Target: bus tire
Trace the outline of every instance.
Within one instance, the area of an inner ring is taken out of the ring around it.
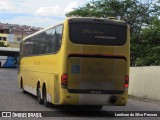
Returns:
[[[43,104],[43,99],[41,98],[41,94],[39,84],[37,87],[37,99],[39,104]]]
[[[49,102],[47,100],[47,93],[45,85],[43,87],[43,102],[46,107],[49,107]]]
[[[26,94],[27,93],[24,89],[23,81],[21,77],[21,88],[23,93]]]

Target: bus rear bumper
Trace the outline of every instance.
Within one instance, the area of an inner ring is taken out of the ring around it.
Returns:
[[[66,95],[61,99],[61,103],[59,104],[70,105],[99,105],[114,106],[125,106],[127,102],[128,97],[127,92],[126,90],[123,94],[76,94],[70,93]]]

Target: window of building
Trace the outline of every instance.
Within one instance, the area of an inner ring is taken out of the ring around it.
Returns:
[[[3,41],[6,41],[6,37],[3,37]]]
[[[17,38],[17,41],[21,41],[23,39],[21,38]]]

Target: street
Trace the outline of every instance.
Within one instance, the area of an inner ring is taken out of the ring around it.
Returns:
[[[76,115],[68,113],[69,112],[58,112],[64,109],[66,110],[75,109],[77,110],[77,108],[61,107],[52,106],[48,108],[43,105],[40,105],[37,100],[35,96],[28,94],[24,94],[21,89],[18,88],[17,75],[18,74],[17,69],[6,69],[0,68],[0,111],[54,111],[52,112],[58,115],[55,115],[55,119],[124,119],[125,118],[124,117],[117,117],[107,118],[104,116],[103,115],[99,117],[100,116],[95,117],[97,112],[97,111],[93,112],[92,110],[91,113],[93,113],[94,118],[93,116],[92,118],[92,114],[84,115],[82,114],[85,112],[83,112],[76,117],[75,118]],[[110,111],[160,111],[160,102],[155,102],[147,100],[134,98],[135,97],[130,97],[126,106],[104,106],[101,111],[98,111],[109,115]],[[139,119],[145,120],[148,119],[159,119],[158,117],[154,117],[150,118],[140,117]],[[127,117],[126,116],[125,119],[136,119],[138,118],[136,117],[131,117],[133,118]],[[47,118],[50,119],[52,118]]]

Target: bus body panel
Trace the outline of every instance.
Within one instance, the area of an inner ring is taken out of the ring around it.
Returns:
[[[130,43],[129,26],[127,29],[127,40],[124,46],[106,46],[100,45],[102,46],[97,45],[93,45],[77,44],[72,43],[69,37],[69,36],[64,37],[66,38],[65,43],[67,47],[66,52],[68,64],[67,69],[68,67],[68,72],[67,70],[68,76],[68,87],[79,88],[83,84],[85,84],[81,82],[80,84],[80,75],[78,76],[79,75],[69,74],[72,72],[72,68],[78,67],[79,70],[80,66],[76,66],[82,58],[77,59],[77,58],[71,60],[71,62],[69,62],[70,60],[70,55],[84,55],[88,56],[93,55],[107,56],[112,57],[123,57],[124,59],[118,61],[114,60],[111,62],[116,61],[115,64],[110,64],[107,61],[107,59],[103,61],[106,61],[100,66],[105,66],[109,69],[113,70],[118,69],[115,73],[124,73],[119,76],[118,76],[115,74],[110,76],[113,78],[117,78],[117,82],[118,84],[119,81],[121,84],[121,90],[123,88],[124,90],[123,93],[119,94],[102,94],[94,93],[95,92],[102,92],[100,91],[90,91],[94,94],[89,93],[85,94],[80,93],[80,92],[76,94],[77,93],[71,93],[68,89],[66,90],[62,88],[62,103],[60,104],[75,104],[73,105],[80,104],[88,104],[92,105],[96,104],[96,100],[97,104],[102,105],[110,105],[109,100],[112,95],[117,96],[118,99],[116,103],[112,104],[113,105],[125,105],[127,102],[128,96],[128,89],[124,89],[124,80],[125,75],[128,76],[129,76],[129,72],[130,58],[129,60],[130,54]],[[98,80],[97,76],[95,74],[90,74],[90,77]],[[89,64],[87,64],[91,62],[91,58],[90,60],[89,58],[88,63],[84,63],[83,67],[84,66],[89,66]],[[110,86],[113,85],[113,82],[108,83],[108,87],[112,87]],[[66,25],[67,27],[65,28],[67,33],[69,31],[69,27]],[[99,101],[95,99],[97,94],[98,95],[100,101]],[[95,69],[92,68],[93,71],[96,71],[95,65],[93,65]],[[91,84],[93,85],[99,82],[95,82],[94,80],[94,84]],[[118,78],[124,79],[121,81],[120,79],[119,79]],[[99,69],[104,69],[104,67],[103,67]],[[117,83],[117,89],[119,87]],[[101,63],[101,60],[98,62]],[[111,61],[108,60],[110,63]],[[89,82],[88,82],[88,84],[91,83]],[[94,76],[95,75],[95,77],[91,77]],[[124,77],[120,77],[120,76],[122,76]],[[88,86],[92,87],[91,86],[91,85]],[[87,101],[84,100],[89,100]]]
[[[58,76],[58,81],[60,77],[59,75],[61,70],[59,65],[61,61],[57,61],[58,58],[58,60],[62,59],[54,55],[46,55],[42,57],[40,56],[30,57],[22,58],[21,61],[21,73],[20,73],[22,77],[24,85],[24,89],[27,91],[33,93],[31,94],[37,95],[36,90],[38,81],[39,83],[40,81],[40,87],[42,92],[43,84],[47,85],[46,86],[48,95],[48,99],[50,102],[54,102],[54,90],[55,90],[54,86],[55,86],[54,84]],[[59,84],[59,80],[57,83]]]
[[[68,62],[68,89],[71,91],[79,93],[84,92],[91,92],[91,90],[103,90],[98,92],[113,91],[114,93],[114,90],[118,92],[118,91],[122,91],[123,93],[124,87],[124,83],[126,71],[126,63],[125,59],[112,58],[108,57],[96,58],[98,56],[95,56],[92,58],[88,56],[86,57],[69,57]]]
[[[17,68],[18,66],[18,60],[19,48],[15,48],[5,47],[0,47],[0,56],[1,54],[0,59],[0,67],[7,68]]]
[[[80,44],[76,44],[71,41],[69,35],[69,27],[68,18],[64,22],[63,34],[62,39],[61,46],[60,50],[56,53],[47,55],[42,55],[26,57],[22,57],[20,63],[20,71],[18,76],[19,82],[19,86],[22,77],[24,84],[26,90],[36,95],[36,90],[38,82],[40,83],[41,92],[42,94],[42,89],[45,84],[47,91],[47,100],[54,104],[79,105],[124,105],[127,103],[128,93],[128,89],[124,88],[124,80],[126,75],[129,76],[129,66],[130,62],[129,57],[130,57],[130,53],[129,46],[130,48],[129,26],[127,29],[127,39],[126,43],[122,46],[93,45]],[[68,85],[64,88],[61,84],[61,78],[63,74],[68,74]],[[117,98],[116,102],[111,103],[110,98]],[[83,91],[78,91],[81,90],[86,90],[89,89],[87,94]],[[104,93],[104,89],[109,92]],[[78,90],[76,92],[72,90]],[[121,91],[120,93],[116,91]]]

